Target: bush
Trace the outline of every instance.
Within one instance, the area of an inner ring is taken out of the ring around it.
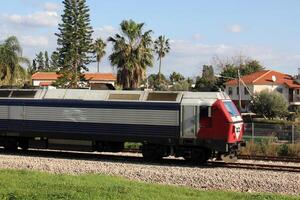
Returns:
[[[288,145],[284,144],[280,146],[278,153],[279,156],[288,156],[289,152],[289,148]]]
[[[247,143],[246,147],[242,148],[240,154],[240,155],[259,156],[283,156],[296,157],[300,158],[300,144],[282,144],[284,145],[277,144],[271,141],[266,141],[258,143],[256,143],[252,141],[251,141]]]
[[[285,99],[280,93],[276,92],[271,92],[267,90],[265,90],[255,95],[251,104],[251,111],[258,114],[258,115],[262,115],[270,119],[277,118],[275,117],[283,118],[287,117],[288,113],[288,103]]]

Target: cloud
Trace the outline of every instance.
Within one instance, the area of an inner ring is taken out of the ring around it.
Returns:
[[[43,7],[45,11],[50,11],[54,12],[58,11],[59,7],[60,8],[59,4],[54,3],[50,2],[45,2],[47,3],[44,3]]]
[[[20,39],[21,44],[28,47],[42,47],[47,48],[49,44],[49,38],[45,36],[34,36],[28,35],[26,36],[21,36]]]
[[[243,27],[241,25],[237,24],[234,24],[229,26],[228,25],[227,30],[233,33],[239,33],[243,31]]]
[[[270,47],[263,46],[249,45],[242,45],[220,44],[207,44],[202,42],[198,42],[194,40],[171,40],[171,50],[169,54],[163,59],[163,63],[162,70],[165,75],[169,74],[173,71],[180,72],[186,76],[190,76],[194,77],[200,74],[201,69],[203,64],[214,64],[212,58],[216,55],[221,58],[229,58],[238,55],[243,55],[251,58],[260,61],[262,65],[268,69],[272,69],[292,74],[296,73],[296,68],[300,62],[300,54],[298,53],[276,51]],[[155,67],[149,70],[149,73],[153,73],[157,72],[158,68],[158,64],[156,61]]]
[[[192,38],[193,38],[193,39],[198,41],[203,39],[203,36],[201,34],[195,33],[197,34],[194,34]]]
[[[97,28],[94,29],[94,38],[96,38],[100,37],[104,40],[106,40],[108,37],[113,36],[118,32],[118,29],[110,25],[107,25]]]
[[[27,27],[53,27],[57,26],[59,18],[58,13],[53,11],[39,11],[41,12],[37,12],[30,14],[26,15],[12,14],[11,15],[7,14],[2,15],[2,18],[7,22],[14,25],[19,25]]]

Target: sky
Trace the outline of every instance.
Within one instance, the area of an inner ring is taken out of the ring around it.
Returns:
[[[171,49],[170,53],[163,59],[162,72],[167,75],[174,71],[179,72],[186,76],[194,77],[200,74],[204,64],[214,64],[213,56],[225,59],[238,55],[243,55],[260,61],[264,67],[290,74],[296,74],[300,64],[300,0],[228,0],[224,1],[216,0],[149,0],[145,1],[137,0],[86,0],[90,10],[91,24],[94,30],[93,38],[100,37],[105,40],[109,37],[119,32],[119,25],[122,20],[130,19],[145,23],[144,30],[153,30],[153,38],[163,35],[170,39]],[[58,30],[58,25],[63,8],[62,0],[10,0],[2,2],[0,9],[0,42],[11,35],[16,35],[20,41],[23,48],[23,56],[33,59],[38,52],[46,50],[50,52],[56,49],[56,38],[55,34]],[[110,63],[107,56],[111,53],[111,45],[108,45],[106,55],[100,65],[101,72],[115,72]],[[148,74],[158,72],[158,63],[155,57],[154,66],[148,70]],[[89,66],[91,72],[96,71],[96,62]]]

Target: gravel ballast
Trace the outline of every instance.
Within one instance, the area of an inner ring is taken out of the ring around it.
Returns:
[[[86,173],[97,173],[109,175],[120,176],[133,180],[144,181],[144,182],[186,186],[198,189],[217,189],[233,191],[248,192],[262,192],[300,195],[300,173],[282,172],[268,171],[258,170],[219,168],[192,167],[188,166],[179,166],[143,164],[135,164],[126,162],[118,161],[92,160],[39,157],[34,156],[12,155],[0,155],[0,169],[26,169],[43,171],[53,173],[63,173],[75,175]]]

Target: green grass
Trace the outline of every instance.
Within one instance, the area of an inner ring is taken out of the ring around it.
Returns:
[[[300,199],[296,197],[262,194],[237,193],[218,191],[201,191],[184,187],[167,186],[155,184],[148,184],[127,180],[123,178],[98,175],[83,175],[77,176],[63,175],[59,175],[21,170],[0,170],[0,199],[14,200],[19,199],[25,200],[26,199],[51,199],[55,200],[62,199],[88,199],[122,199],[127,200],[143,199],[141,200],[151,199],[155,200],[164,199],[176,200],[195,199],[208,200],[206,199],[221,200],[233,199],[240,200],[258,200],[263,199],[268,200],[279,199],[283,199],[287,200],[292,199]]]

